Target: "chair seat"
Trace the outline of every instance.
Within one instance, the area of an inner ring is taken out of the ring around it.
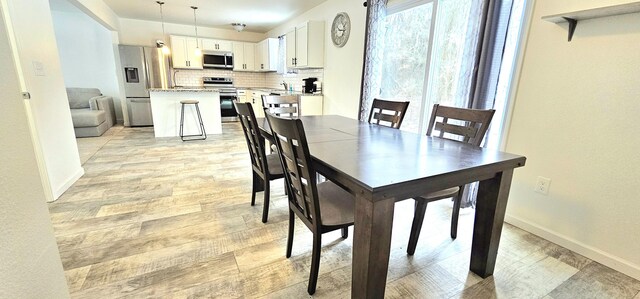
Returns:
[[[330,181],[326,181],[317,185],[321,215],[322,225],[329,226],[345,225],[352,224],[354,221],[355,197],[345,190]]]
[[[180,103],[183,104],[197,104],[200,102],[197,100],[181,100]]]
[[[418,200],[420,200],[430,202],[435,201],[446,198],[454,197],[459,192],[460,188],[458,187],[454,187],[446,189],[433,192],[413,199]]]
[[[281,163],[278,154],[271,154],[266,156],[268,166],[269,174],[272,175],[283,175],[283,171]]]

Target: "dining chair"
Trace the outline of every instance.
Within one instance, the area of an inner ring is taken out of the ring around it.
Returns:
[[[369,123],[373,123],[397,129],[399,129],[401,125],[409,105],[409,101],[398,102],[400,101],[391,101],[379,99],[374,99],[372,105],[369,117]]]
[[[277,154],[271,154],[267,155],[265,151],[265,140],[260,133],[253,109],[250,103],[243,103],[233,102],[243,129],[252,164],[253,180],[251,204],[254,207],[256,194],[262,183],[264,190],[264,200],[262,218],[262,222],[266,223],[268,218],[270,197],[270,181],[277,179],[285,178],[279,158]]]
[[[269,112],[277,116],[285,116],[290,118],[299,116],[299,112],[300,106],[299,96],[295,95],[262,95],[263,107]]]
[[[433,108],[427,131],[427,136],[449,139],[472,144],[479,147],[487,131],[495,111],[494,109],[486,110],[468,109],[442,106],[436,103]],[[452,239],[457,238],[457,230],[458,220],[462,197],[464,190],[464,186],[458,186],[434,192],[415,198],[416,202],[414,216],[407,251],[408,255],[414,255],[427,206],[428,203],[447,198],[453,198],[454,204],[452,214],[450,233]],[[434,130],[439,132],[435,135]]]
[[[298,119],[284,119],[268,113],[266,115],[271,129],[284,171],[288,190],[289,210],[289,227],[286,254],[287,259],[291,256],[294,233],[295,215],[297,215],[301,220],[313,233],[312,259],[308,289],[310,295],[315,293],[319,269],[321,244],[321,237],[324,233],[342,229],[342,238],[346,239],[348,235],[348,227],[354,224],[354,214],[355,200],[354,196],[331,181],[316,183],[316,173],[313,166],[302,121]]]

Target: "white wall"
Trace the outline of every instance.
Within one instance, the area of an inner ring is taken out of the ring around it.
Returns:
[[[0,282],[0,298],[69,298],[66,282],[47,207],[45,203],[45,191],[41,181],[25,108],[24,100],[20,98],[20,86],[11,50],[4,18],[6,1],[3,0],[0,10],[0,97],[3,102],[0,112],[0,138],[3,142],[0,148],[0,218]]]
[[[541,20],[541,16],[624,3],[628,1],[582,0],[537,0],[532,19],[506,147],[507,151],[527,156],[527,165],[515,171],[508,211],[508,221],[634,277],[640,280],[640,198],[638,190],[640,186],[640,142],[638,120],[640,112],[640,13],[580,21],[572,42],[567,42],[566,24],[561,26]],[[545,196],[532,192],[538,175],[551,178],[549,195]]]
[[[121,44],[133,45],[156,46],[156,40],[162,39],[169,44],[169,35],[174,35],[195,36],[194,26],[190,25],[186,25],[169,23],[165,23],[165,31],[166,35],[164,39],[162,37],[162,24],[159,22],[140,20],[121,18],[120,23],[119,39]],[[265,38],[265,34],[250,32],[238,32],[234,30],[229,30],[203,27],[199,26],[198,31],[199,37],[204,37],[231,40],[254,42],[259,42]]]
[[[119,30],[120,26],[118,17],[111,9],[103,0],[67,0],[72,4],[81,10],[86,14],[94,19],[105,27],[109,30],[115,31]]]
[[[99,88],[104,95],[113,97],[117,121],[122,124],[123,119],[116,72],[116,66],[112,41],[112,33],[87,15],[79,11],[73,12],[52,11],[53,22],[64,79],[66,87],[76,87]]]
[[[35,146],[42,151],[43,162],[42,168],[46,170],[53,198],[57,198],[84,173],[81,166],[70,113],[53,27],[49,4],[48,0],[2,0],[8,4],[8,13],[11,26],[9,33],[15,41],[14,50],[17,54],[22,88],[31,94],[30,106],[33,116],[38,145]],[[35,65],[43,66],[41,71],[35,71]]]
[[[276,37],[284,34],[302,22],[309,20],[325,20],[325,60],[323,89],[324,99],[324,113],[338,115],[358,119],[358,114],[363,60],[366,19],[366,8],[362,6],[363,1],[352,0],[348,1],[340,0],[329,0],[267,33],[267,37]],[[330,30],[334,17],[338,12],[347,12],[350,17],[352,27],[349,40],[343,48],[338,48],[333,45],[330,35]]]

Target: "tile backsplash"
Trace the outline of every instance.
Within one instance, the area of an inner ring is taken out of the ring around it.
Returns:
[[[304,83],[302,80],[303,79],[311,77],[316,77],[321,82],[323,81],[323,77],[324,69],[308,69],[300,70],[295,70],[295,73],[280,74],[274,73],[267,73],[265,81],[266,87],[273,88],[283,88],[282,82],[284,81],[288,84],[292,84],[294,91],[301,91]]]
[[[237,87],[256,87],[279,88],[283,88],[282,81],[292,85],[295,91],[301,91],[303,83],[302,79],[310,77],[316,77],[319,81],[323,82],[323,69],[293,70],[293,73],[282,74],[278,74],[274,72],[265,73],[251,72],[239,72],[226,70],[212,69],[195,70],[177,69],[174,73],[175,82],[177,86],[185,86],[202,87],[202,77],[230,77],[234,79],[234,85]]]
[[[202,87],[202,77],[230,77],[234,79],[234,85],[238,87],[251,87],[255,86],[260,87],[265,86],[265,73],[243,72],[236,72],[227,70],[211,69],[196,70],[176,69],[174,73],[175,82],[177,86],[185,86]]]

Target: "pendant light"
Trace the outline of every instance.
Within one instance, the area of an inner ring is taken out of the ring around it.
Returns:
[[[192,10],[193,8],[194,18],[194,24],[196,39],[196,44],[195,55],[197,56],[201,56],[202,54],[202,50],[199,48],[198,43],[199,45],[198,38],[197,22],[196,15],[196,10],[199,8],[196,6],[191,6]]]
[[[166,3],[162,1],[156,1],[156,2],[160,7],[160,13],[162,25],[162,39],[157,41],[156,40],[157,47],[162,49],[162,53],[165,55],[169,55],[170,54],[170,50],[169,48],[164,41],[165,35],[165,29],[163,16],[163,12],[162,5]]]

